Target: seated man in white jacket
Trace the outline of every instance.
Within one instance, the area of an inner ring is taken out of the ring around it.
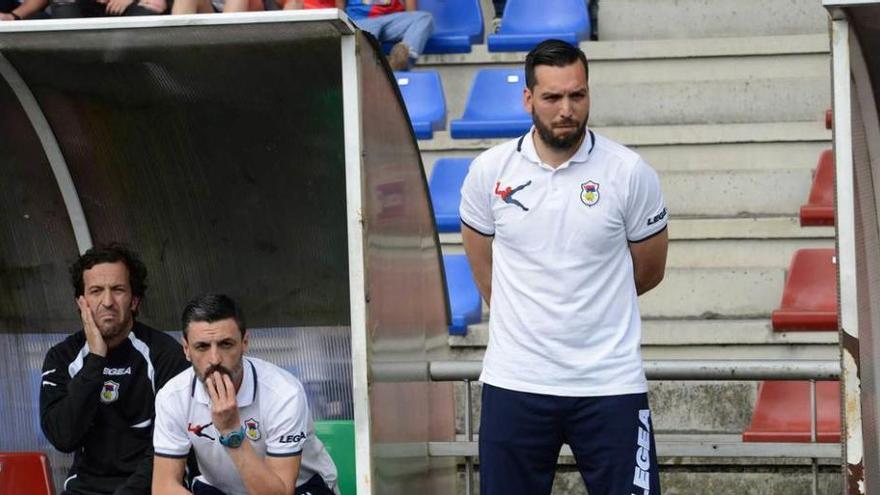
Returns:
[[[336,469],[323,445],[315,435],[304,389],[299,381],[283,369],[264,361],[244,356],[249,343],[242,312],[231,298],[217,294],[206,294],[193,299],[184,310],[182,318],[184,350],[193,367],[174,377],[158,394],[156,400],[156,425],[154,431],[154,472],[152,489],[154,494],[188,493],[183,484],[186,458],[191,448],[195,451],[201,473],[193,483],[192,494],[265,494],[336,495]]]

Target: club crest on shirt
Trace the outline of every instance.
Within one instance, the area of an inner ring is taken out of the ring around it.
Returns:
[[[252,417],[248,419],[244,422],[245,426],[245,433],[248,438],[253,441],[258,441],[261,437],[261,433],[259,429],[259,421]]]
[[[102,389],[100,393],[100,399],[102,403],[108,404],[118,400],[119,390],[120,385],[117,381],[108,380],[104,382]]]
[[[591,207],[598,203],[600,198],[599,189],[599,184],[591,180],[581,184],[581,192],[580,196],[581,200],[586,206]]]

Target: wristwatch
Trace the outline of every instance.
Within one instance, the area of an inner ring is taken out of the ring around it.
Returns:
[[[243,426],[236,430],[235,430],[225,435],[220,434],[219,439],[219,443],[225,447],[234,448],[238,448],[242,443],[245,436],[245,430]]]

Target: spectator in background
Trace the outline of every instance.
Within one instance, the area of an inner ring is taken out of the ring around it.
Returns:
[[[222,12],[226,13],[235,12],[271,10],[289,10],[330,8],[345,9],[345,0],[224,0],[175,0],[172,11],[173,14],[185,14]]]
[[[43,12],[50,0],[25,0],[20,3],[19,0],[0,0],[0,21],[8,21],[48,17]]]
[[[156,15],[166,13],[168,5],[166,0],[52,0],[51,11],[53,18],[73,18],[92,17]]]
[[[83,328],[49,350],[43,363],[40,393],[40,416],[42,430],[48,440],[61,452],[74,452],[74,458],[61,495],[85,494],[145,495],[150,493],[153,461],[152,438],[155,393],[170,379],[188,367],[181,345],[171,337],[136,320],[137,311],[146,291],[146,268],[134,253],[116,243],[90,249],[71,266],[70,271]]]
[[[393,70],[406,70],[415,59],[422,54],[425,45],[433,32],[433,17],[429,12],[417,11],[417,0],[348,0],[346,11],[358,27],[372,34],[380,43],[389,42],[395,43],[388,57],[389,64]]]

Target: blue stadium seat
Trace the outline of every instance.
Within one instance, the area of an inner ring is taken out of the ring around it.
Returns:
[[[483,69],[478,71],[468,97],[462,118],[451,122],[450,130],[451,138],[482,138],[515,137],[526,133],[532,124],[531,117],[527,114],[522,104],[525,79],[523,69],[505,68],[507,69]]]
[[[554,0],[551,7],[545,3],[532,0],[507,0],[502,17],[499,33],[488,35],[488,48],[489,52],[528,51],[545,39],[555,38],[576,45],[578,42],[589,38],[591,26],[585,0]]]
[[[460,189],[470,166],[472,158],[443,158],[436,161],[432,170],[429,182],[429,189],[438,232],[460,232],[459,206],[461,201]]]
[[[482,43],[484,32],[483,28],[484,24],[479,0],[422,0],[418,3],[419,9],[432,13],[434,20],[434,31],[424,50],[425,54],[440,53],[471,53],[471,45]]]
[[[467,331],[467,325],[481,322],[482,312],[481,296],[473,279],[466,255],[444,255],[443,259],[452,320],[449,329],[449,333],[455,335],[465,335]]]
[[[446,104],[440,77],[438,71],[420,71],[418,72],[395,72],[395,76],[406,106],[417,139],[433,139],[433,131],[446,129]]]

